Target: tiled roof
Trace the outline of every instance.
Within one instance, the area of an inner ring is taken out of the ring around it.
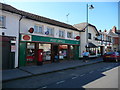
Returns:
[[[1,3],[0,4],[0,9],[6,11],[18,14],[24,16],[29,19],[30,19],[41,22],[53,25],[65,28],[70,29],[77,31],[79,31],[79,30],[71,25],[61,22],[51,19],[37,15],[27,12],[20,10],[19,10],[15,8],[10,5],[5,4]]]
[[[112,31],[111,29],[108,34],[112,36],[113,37],[118,37],[118,34],[117,34],[113,32]]]
[[[81,23],[73,25],[74,27],[81,31],[85,31],[85,30],[87,27],[88,26],[94,27],[96,31],[98,34],[99,36],[99,33],[97,29],[94,25],[88,23],[88,25],[85,21],[84,23]]]

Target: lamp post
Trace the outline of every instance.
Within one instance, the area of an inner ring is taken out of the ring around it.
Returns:
[[[23,18],[24,18],[26,17],[21,15],[19,20],[19,24],[18,33],[18,67],[16,68],[19,68],[19,63],[20,65],[19,61],[20,62],[19,58],[21,57],[19,57],[20,51],[20,31],[21,23],[20,23]]]
[[[86,15],[87,19],[87,20],[86,33],[86,42],[87,42],[86,46],[86,50],[87,50],[88,44],[88,24],[89,26],[88,19],[88,7],[90,9],[94,9],[93,5],[88,5],[87,3],[86,8],[86,12],[87,10],[86,14],[87,16]]]

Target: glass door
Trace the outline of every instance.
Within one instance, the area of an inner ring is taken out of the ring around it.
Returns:
[[[26,64],[28,65],[35,64],[35,43],[27,43],[27,47],[26,56]]]

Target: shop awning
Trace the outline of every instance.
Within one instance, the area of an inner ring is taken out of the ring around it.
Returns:
[[[92,43],[87,43],[89,44],[84,47],[89,48],[97,48],[97,46],[96,45]]]

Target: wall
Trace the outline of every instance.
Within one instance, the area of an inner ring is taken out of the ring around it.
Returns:
[[[82,57],[82,52],[86,50],[85,46],[86,44],[86,33],[85,32],[81,32],[80,35],[81,39],[80,40],[81,43],[80,44],[81,48],[80,46],[80,57]]]
[[[81,44],[80,47],[81,45],[80,52],[80,57],[82,57],[82,52],[87,50],[86,49],[85,47],[87,43],[86,37],[87,33],[85,29],[85,32],[81,32],[80,37],[81,35],[81,41],[80,39]],[[98,45],[98,41],[95,40],[95,37],[97,33],[95,29],[96,28],[94,28],[90,26],[88,26],[88,33],[91,33],[92,36],[91,39],[88,39],[88,42],[90,42],[96,45],[97,47]]]
[[[19,34],[19,20],[21,16],[16,14],[5,11],[0,11],[3,13],[0,13],[0,15],[6,16],[6,26],[3,30],[3,27],[0,31],[1,36],[3,31],[5,34],[5,36],[11,36],[16,37],[16,42],[15,46],[16,44],[15,59],[15,67],[18,67],[18,44],[19,38],[18,40]],[[35,24],[39,24],[44,26],[44,32],[46,32],[47,28],[47,26],[53,27],[55,31],[54,34],[55,32],[54,36],[55,38],[59,38],[59,29],[64,30],[65,30],[65,38],[63,39],[75,40],[77,39],[74,39],[75,36],[79,36],[79,32],[64,28],[57,26],[55,26],[39,22],[31,20],[24,18],[22,18],[20,22],[20,33],[29,34],[31,33],[28,32],[29,28],[34,27]],[[73,38],[68,38],[67,37],[67,31],[72,31],[73,33]],[[50,37],[50,36],[43,34],[38,34],[34,33],[31,35],[43,36]]]
[[[90,26],[88,28],[88,33],[91,33],[92,36],[91,39],[88,39],[88,42],[92,42],[93,44],[98,45],[98,41],[96,40],[95,39],[97,32],[98,31],[94,30],[96,29]]]
[[[6,16],[6,26],[4,30],[3,27],[1,31],[5,33],[5,36],[11,36],[16,37],[16,42],[15,46],[16,44],[15,58],[15,67],[19,66],[18,65],[18,34],[19,24],[19,20],[20,16],[16,14],[4,11],[3,10],[1,14],[4,16]]]
[[[77,31],[75,31],[68,29],[57,26],[50,25],[48,24],[35,21],[24,18],[21,20],[21,31],[20,29],[21,33],[20,31],[21,35],[22,33],[27,34],[31,34],[27,31],[32,27],[34,28],[34,25],[37,25],[35,24],[39,25],[43,25],[44,30],[43,33],[44,34],[32,33],[31,35],[43,36],[50,37],[60,38],[59,35],[59,30],[64,30],[65,32],[65,37],[63,39],[75,40],[77,39],[73,39],[77,36],[79,36],[79,32]],[[54,36],[50,36],[45,34],[46,30],[47,32],[47,27],[51,27],[54,28]],[[73,38],[67,38],[67,31],[69,31],[73,32]]]

